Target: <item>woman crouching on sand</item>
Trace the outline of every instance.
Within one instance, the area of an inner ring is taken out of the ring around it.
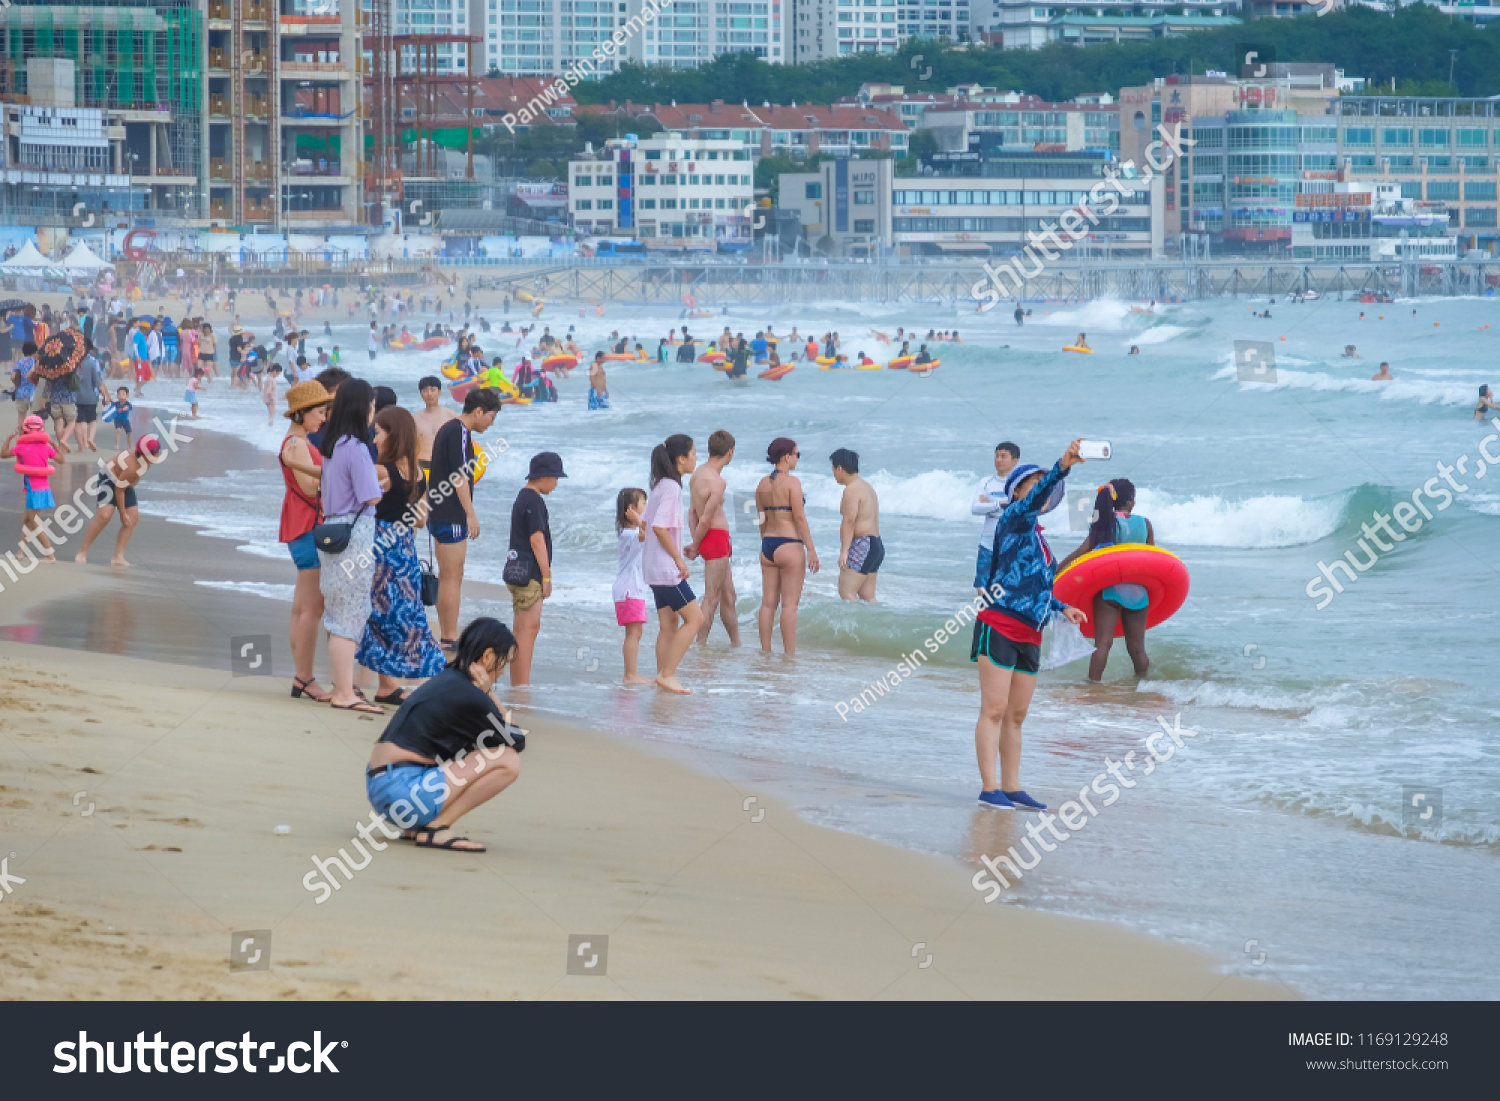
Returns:
[[[509,716],[492,696],[499,677],[516,652],[516,641],[510,630],[496,619],[482,616],[469,624],[459,638],[453,659],[443,671],[413,691],[395,714],[375,746],[366,770],[367,795],[373,808],[401,828],[405,837],[420,846],[463,852],[485,852],[485,845],[452,834],[456,820],[505,790],[519,776],[519,754],[525,747],[525,734],[509,726]]]
[[[1023,723],[1033,694],[1040,665],[1041,630],[1056,609],[1075,625],[1088,619],[1082,611],[1060,604],[1051,592],[1056,561],[1037,527],[1038,516],[1069,469],[1081,461],[1077,439],[1049,472],[1033,464],[1019,464],[1008,473],[1003,492],[1010,502],[997,521],[989,571],[984,587],[992,595],[997,584],[1004,592],[998,600],[978,613],[970,659],[978,664],[982,705],[974,733],[982,786],[979,804],[996,809],[1047,809],[1020,788],[1019,775]],[[994,769],[998,753],[1002,771],[997,784]]]

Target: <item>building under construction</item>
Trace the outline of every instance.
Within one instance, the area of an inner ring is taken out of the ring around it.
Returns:
[[[278,232],[326,233],[346,231],[362,223],[360,83],[355,5],[327,0],[208,0],[206,46],[207,107],[205,132],[207,216],[216,225],[261,228]]]
[[[473,132],[477,115],[476,94],[479,36],[462,34],[412,34],[404,13],[394,14],[395,0],[368,0],[368,9],[360,12],[368,70],[366,91],[370,154],[365,181],[371,224],[393,230],[418,229],[433,222],[439,195],[456,186],[464,190],[464,205],[477,205],[473,156]],[[461,184],[449,180],[442,154],[443,149],[463,149],[465,165]],[[465,53],[458,65],[451,65],[455,48]]]
[[[205,162],[203,31],[202,8],[191,1],[113,3],[106,0],[87,6],[61,6],[25,0],[0,4],[0,104],[103,109],[120,164],[109,164],[111,173],[130,177],[130,185],[99,199],[86,181],[78,195],[92,210],[106,202],[112,210],[150,216],[201,217]],[[28,70],[45,76],[49,86],[32,92]],[[71,70],[72,88],[53,87],[54,78]],[[53,60],[71,62],[68,66],[35,65]]]

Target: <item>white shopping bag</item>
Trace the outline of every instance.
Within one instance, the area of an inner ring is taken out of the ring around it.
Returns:
[[[1048,626],[1049,635],[1046,656],[1042,663],[1042,669],[1050,670],[1091,655],[1095,649],[1094,643],[1083,635],[1079,627],[1073,624],[1059,611],[1053,611]]]

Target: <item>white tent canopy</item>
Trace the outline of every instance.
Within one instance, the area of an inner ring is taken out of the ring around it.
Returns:
[[[90,250],[86,243],[79,242],[69,253],[61,263],[62,267],[70,271],[93,271],[103,269],[113,269],[113,265],[101,259]]]
[[[20,251],[9,260],[0,265],[0,269],[13,274],[25,274],[40,269],[55,267],[55,263],[42,255],[29,240]]]

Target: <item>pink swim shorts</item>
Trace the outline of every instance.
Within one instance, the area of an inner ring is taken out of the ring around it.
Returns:
[[[627,599],[615,602],[617,624],[623,626],[634,623],[645,623],[647,619],[646,607],[644,599]]]

